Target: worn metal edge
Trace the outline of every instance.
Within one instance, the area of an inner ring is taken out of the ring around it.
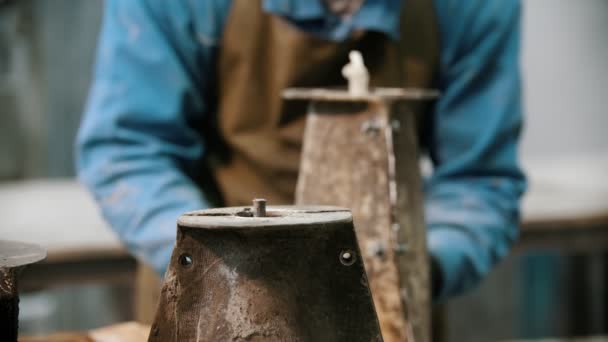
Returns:
[[[0,267],[4,267],[9,268],[23,266],[41,261],[47,257],[47,251],[41,246],[36,244],[7,240],[0,240]]]
[[[439,90],[416,88],[384,88],[381,87],[372,89],[369,93],[354,95],[350,93],[345,89],[308,88],[291,88],[285,89],[282,93],[282,98],[288,100],[306,100],[329,101],[346,101],[350,102],[357,101],[396,101],[400,100],[413,101],[419,101],[432,100],[438,98],[440,94]]]
[[[247,206],[241,207],[233,207],[199,210],[186,213],[180,216],[177,222],[179,226],[208,229],[224,228],[243,229],[247,229],[265,227],[277,227],[293,225],[297,225],[301,226],[340,222],[348,223],[352,221],[352,215],[350,209],[331,206],[269,206],[267,209],[268,216],[264,217],[244,217],[236,214],[251,208]]]

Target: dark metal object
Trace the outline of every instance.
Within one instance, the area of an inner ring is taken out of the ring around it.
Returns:
[[[426,232],[423,216],[422,186],[418,166],[418,155],[415,119],[410,107],[412,101],[430,100],[438,96],[438,91],[421,89],[377,88],[367,94],[354,96],[343,90],[329,89],[288,89],[284,94],[285,99],[310,100],[296,195],[296,204],[315,203],[348,207],[352,210],[359,241],[384,341],[430,341],[430,294],[428,257],[426,249]]]
[[[311,207],[273,206],[268,208],[267,217],[249,217],[240,215],[245,208],[223,208],[192,212],[181,216],[178,221],[177,241],[165,279],[158,308],[148,341],[381,341],[379,327],[354,231],[351,213],[346,209],[334,207]]]
[[[24,266],[41,260],[46,257],[46,251],[37,245],[18,242],[0,240],[0,340],[9,342],[18,340],[18,317],[19,309],[18,305],[19,301],[18,292],[18,276],[21,270]]]
[[[254,199],[253,202],[254,212],[254,216],[257,217],[265,217],[266,215],[266,200],[264,199]]]

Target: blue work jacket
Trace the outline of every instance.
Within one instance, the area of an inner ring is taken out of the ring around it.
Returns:
[[[202,138],[193,124],[206,115],[214,115],[211,94],[215,94],[214,76],[218,47],[231,2],[226,0],[175,1],[157,0],[108,0],[105,5],[105,13],[99,40],[94,78],[77,142],[77,165],[79,178],[93,193],[106,219],[134,255],[153,266],[161,275],[166,270],[175,240],[175,221],[180,214],[209,206],[205,195],[191,178],[206,153]],[[439,266],[443,284],[435,299],[460,293],[474,286],[506,254],[518,235],[519,201],[526,185],[517,156],[522,117],[519,59],[520,35],[520,4],[518,0],[434,0],[440,35],[440,66],[436,84],[442,95],[434,109],[430,141],[433,171],[425,181],[425,203],[429,250]],[[398,40],[401,0],[367,0],[358,12],[348,19],[337,18],[326,11],[320,0],[263,0],[263,10],[285,18],[303,30],[329,40],[342,41],[355,29],[376,30]]]

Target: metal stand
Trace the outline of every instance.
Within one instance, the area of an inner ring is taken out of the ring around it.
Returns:
[[[367,94],[353,96],[345,91],[325,89],[289,89],[283,94],[286,99],[311,101],[309,109],[295,203],[304,205],[310,203],[345,206],[352,209],[356,229],[384,341],[430,341],[430,304],[429,266],[426,248],[426,230],[424,225],[422,187],[418,163],[418,151],[415,118],[408,109],[409,102],[436,98],[437,92],[415,89],[379,88]]]

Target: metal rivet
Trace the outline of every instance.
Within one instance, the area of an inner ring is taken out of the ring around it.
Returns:
[[[399,131],[401,127],[400,121],[396,120],[392,120],[391,122],[391,126],[394,131]]]
[[[369,135],[373,135],[373,136],[377,135],[383,126],[382,121],[376,118],[372,118],[362,123],[361,128],[361,132],[366,134]]]
[[[350,266],[354,264],[356,260],[356,256],[354,252],[351,250],[342,250],[339,255],[339,259],[342,264],[346,266]]]
[[[181,255],[180,254],[179,261],[180,265],[187,267],[191,266],[193,262],[192,256],[189,254],[185,253]]]
[[[366,250],[369,256],[370,255],[376,257],[383,258],[386,254],[386,248],[384,244],[379,241],[373,241],[368,244]]]
[[[394,249],[395,253],[400,254],[402,254],[408,251],[409,249],[409,245],[406,243],[402,243],[400,244],[396,244],[394,247]]]

